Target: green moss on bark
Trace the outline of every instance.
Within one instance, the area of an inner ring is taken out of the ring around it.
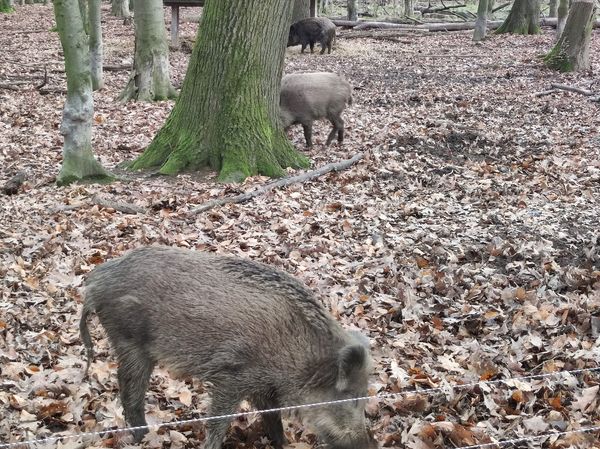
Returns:
[[[8,0],[0,0],[0,13],[10,13],[14,11]]]

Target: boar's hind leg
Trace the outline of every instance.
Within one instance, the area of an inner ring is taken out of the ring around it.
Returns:
[[[273,412],[269,413],[264,413],[262,416],[263,423],[265,431],[273,444],[274,449],[281,449],[287,444],[287,440],[284,435],[280,412]],[[279,407],[278,403],[261,396],[262,397],[253,397],[251,401],[254,407],[260,410],[270,409]]]
[[[308,123],[310,124],[302,124],[305,139],[307,148],[308,147],[312,147],[312,123]]]
[[[219,386],[216,382],[212,397],[212,401],[209,416],[218,416],[231,414],[235,412],[240,402],[237,394],[230,388]],[[223,441],[232,418],[223,418],[214,420],[208,421],[207,426],[207,437],[204,449],[221,449]]]
[[[344,123],[340,116],[335,117],[330,117],[330,120],[333,125],[333,128],[329,134],[327,141],[327,145],[330,145],[337,133],[338,140],[339,144],[343,142],[344,132]]]
[[[118,380],[122,405],[124,409],[125,418],[128,424],[133,427],[146,425],[144,410],[144,403],[145,395],[154,364],[149,357],[146,356],[143,351],[130,350],[120,351],[119,357]],[[139,429],[133,431],[135,441],[140,442],[149,429]]]

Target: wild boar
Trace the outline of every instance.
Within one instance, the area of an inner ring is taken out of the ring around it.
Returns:
[[[326,144],[330,145],[336,135],[339,143],[343,143],[344,133],[344,124],[341,114],[345,107],[352,104],[352,87],[344,78],[336,74],[328,72],[316,72],[312,73],[302,73],[285,75],[282,79],[280,95],[280,118],[285,129],[294,124],[302,124],[307,147],[312,147],[312,122],[322,118],[327,118],[334,127],[328,136]]]
[[[145,426],[144,398],[153,367],[159,362],[176,374],[194,376],[209,383],[212,397],[210,415],[233,414],[240,402],[246,400],[259,409],[366,396],[370,359],[362,336],[345,330],[326,312],[312,292],[291,276],[262,264],[237,258],[166,247],[144,247],[95,267],[86,280],[85,300],[80,325],[81,338],[87,348],[88,364],[94,355],[87,320],[92,311],[96,313],[117,356],[120,394],[126,420],[132,426]],[[363,405],[356,400],[341,404],[301,409],[300,414],[332,449],[375,449],[378,445],[367,429]],[[286,443],[279,411],[263,415],[264,427],[275,447],[280,448]],[[230,420],[209,420],[205,449],[220,449]],[[147,431],[138,429],[133,435],[138,442]]]
[[[324,17],[312,17],[298,21],[291,25],[288,40],[287,47],[291,46],[302,45],[301,52],[302,54],[308,45],[312,54],[314,51],[314,46],[317,42],[321,45],[321,50],[320,54],[324,54],[326,49],[330,53],[335,39],[336,27],[334,23],[329,19]]]

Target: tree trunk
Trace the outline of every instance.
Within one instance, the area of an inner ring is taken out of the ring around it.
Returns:
[[[118,99],[125,101],[132,99],[140,101],[157,101],[175,98],[177,93],[170,81],[169,72],[169,53],[166,30],[164,23],[164,10],[162,0],[145,0],[135,2],[134,18],[135,30],[135,44],[134,67],[127,85]]]
[[[594,0],[574,0],[571,6],[566,24],[564,30],[555,46],[548,54],[545,58],[546,65],[562,72],[568,72],[586,70],[591,67],[589,55],[590,51],[590,44],[595,12]]]
[[[404,16],[409,17],[413,17],[414,15],[414,5],[413,0],[404,0]]]
[[[347,6],[348,20],[355,21],[359,20],[358,19],[357,4],[357,0],[348,0],[347,2]]]
[[[300,20],[310,17],[310,0],[294,0],[294,4],[293,9],[292,18],[290,23],[294,23]]]
[[[130,13],[129,0],[112,0],[111,5],[111,12],[114,16],[124,18],[130,18]]]
[[[515,1],[509,14],[502,26],[496,30],[496,34],[508,33],[528,35],[531,34],[537,34],[541,31],[539,23],[540,9],[540,0],[515,0]]]
[[[279,116],[279,89],[292,9],[289,0],[231,0],[207,2],[180,95],[164,126],[147,149],[131,166],[136,169],[160,166],[160,174],[175,174],[185,169],[194,170],[206,166],[220,171],[219,180],[226,182],[236,182],[252,175],[280,176],[285,174],[284,167],[306,166],[308,161],[293,148],[281,127]]]
[[[88,17],[90,32],[89,38],[91,77],[93,90],[98,90],[103,88],[103,50],[102,41],[101,18],[101,0],[89,0],[88,11],[89,16]]]
[[[548,16],[552,18],[558,17],[557,16],[557,14],[558,0],[550,0],[549,3],[549,11]]]
[[[484,39],[486,35],[487,20],[488,10],[488,0],[479,0],[477,15],[473,37],[473,41],[477,42]]]
[[[95,158],[92,152],[91,139],[93,112],[93,103],[88,42],[77,0],[54,0],[54,7],[56,22],[64,54],[67,83],[67,96],[64,108],[61,129],[61,133],[65,138],[63,150],[63,161],[61,169],[57,177],[57,184],[64,185],[80,180],[91,179],[110,179],[110,175],[106,172]]]
[[[12,5],[11,4],[9,0],[0,0],[0,13],[8,13],[13,11]]]
[[[569,0],[559,0],[559,4],[557,12],[557,21],[556,36],[556,40],[558,41],[564,30],[567,18],[569,11]]]
[[[329,9],[329,0],[320,0],[319,9],[320,13],[325,14]]]
[[[488,3],[488,8],[487,6],[488,12],[488,18],[491,18],[495,4],[495,0],[488,0],[487,5]]]

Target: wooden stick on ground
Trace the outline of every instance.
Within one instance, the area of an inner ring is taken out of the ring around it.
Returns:
[[[356,154],[356,155],[349,159],[335,163],[331,163],[312,171],[301,174],[296,176],[283,178],[279,180],[263,186],[251,191],[236,196],[209,201],[191,210],[190,213],[193,214],[204,212],[218,206],[231,203],[240,203],[245,202],[251,199],[264,194],[276,188],[285,187],[296,183],[303,182],[317,178],[332,171],[341,171],[346,169],[365,157],[365,152]]]
[[[563,90],[576,93],[587,96],[591,96],[595,94],[593,93],[595,92],[576,87],[560,84],[551,84],[551,88]]]

